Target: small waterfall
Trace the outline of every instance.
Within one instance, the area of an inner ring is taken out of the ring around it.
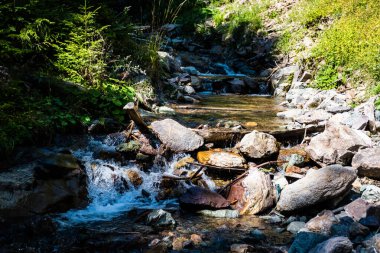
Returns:
[[[93,221],[105,220],[109,220],[123,213],[131,210],[135,208],[154,209],[169,207],[178,207],[177,199],[170,199],[162,201],[155,200],[160,190],[159,185],[164,173],[172,174],[175,169],[175,165],[180,159],[190,156],[187,154],[177,154],[168,159],[158,156],[156,158],[153,166],[145,173],[138,164],[131,162],[125,165],[111,160],[104,160],[96,159],[92,156],[96,150],[115,150],[115,142],[107,138],[102,141],[91,140],[86,150],[77,150],[73,153],[84,164],[88,180],[88,197],[90,201],[89,205],[85,209],[79,210],[72,210],[66,213],[62,214],[58,221],[64,225]],[[133,171],[139,174],[142,179],[142,183],[137,187],[133,185],[128,176],[128,171]],[[202,178],[206,183],[210,189],[215,189],[215,183],[203,174]],[[198,168],[186,164],[186,168],[190,171],[196,171]],[[181,186],[187,188],[191,186],[186,183],[181,181]]]

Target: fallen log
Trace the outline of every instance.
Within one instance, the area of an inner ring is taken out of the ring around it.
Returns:
[[[147,133],[151,133],[150,129],[148,127],[142,118],[139,112],[136,104],[132,102],[126,104],[123,109],[124,110],[126,111],[130,119],[138,126],[141,131]]]
[[[253,131],[249,130],[236,130],[220,128],[213,128],[211,129],[193,129],[194,132],[203,137],[206,143],[220,143],[233,142],[242,138],[246,134],[247,134]],[[304,138],[305,134],[311,134],[316,133],[323,132],[325,128],[324,126],[311,126],[311,127],[296,129],[286,130],[264,131],[263,132],[273,135],[278,141],[292,140],[296,139],[301,140]]]

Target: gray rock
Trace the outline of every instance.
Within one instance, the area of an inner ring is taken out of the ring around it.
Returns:
[[[174,115],[175,113],[174,109],[171,108],[166,106],[162,106],[158,107],[158,113],[163,114],[165,114]]]
[[[287,227],[287,231],[292,232],[290,233],[297,234],[301,229],[305,228],[305,222],[298,221],[294,221],[290,223]]]
[[[238,79],[234,79],[230,81],[229,82],[230,86],[231,85],[232,92],[237,93],[244,93],[245,89],[245,82],[242,80]]]
[[[221,218],[238,218],[239,216],[239,211],[237,210],[224,209],[222,210],[202,210],[198,212],[199,214],[210,217]]]
[[[353,246],[351,241],[346,237],[335,237],[318,244],[317,246],[310,251],[310,253],[322,253],[320,252],[327,253],[351,253],[353,249]]]
[[[156,121],[151,124],[153,130],[163,144],[170,149],[175,152],[187,152],[196,150],[204,144],[203,138],[195,133],[191,130],[181,125],[177,122],[171,119],[164,119],[166,120]]]
[[[352,185],[356,178],[356,171],[350,167],[344,167],[340,165],[331,165],[318,170],[309,170],[305,177],[285,187],[281,194],[279,202],[277,204],[277,209],[280,211],[293,211],[307,208],[326,201],[330,201],[347,193],[351,189]]]
[[[332,226],[340,221],[336,218],[332,211],[326,210],[317,215],[317,216],[313,218],[307,222],[305,227],[310,231],[328,235],[330,234]]]
[[[289,78],[289,76],[293,75],[297,72],[299,72],[299,67],[295,65],[291,66],[290,66],[279,69],[271,76],[270,80],[272,84],[273,87],[276,87],[280,82],[284,81]]]
[[[171,214],[168,212],[161,209],[157,210],[155,210],[148,214],[146,221],[148,225],[150,225],[155,228],[157,229],[161,229],[172,228],[174,227],[176,223]]]
[[[298,233],[297,233],[296,237],[291,246],[288,252],[289,253],[307,253],[317,245],[322,242],[328,239],[328,236],[317,233],[302,231]]]
[[[252,133],[246,134],[240,142],[236,146],[241,152],[251,158],[264,158],[273,155],[279,151],[279,147],[277,142],[275,138],[271,135],[257,131],[253,131]]]
[[[298,117],[294,120],[297,121],[298,123],[305,124],[317,124],[320,122],[327,121],[332,115],[324,110],[313,110],[308,112],[307,112],[301,116]]]
[[[355,112],[361,113],[362,114],[368,118],[369,131],[374,132],[376,131],[376,126],[375,109],[375,102],[378,98],[378,96],[373,96],[375,97],[371,97],[368,101],[363,104],[362,104],[355,108]]]
[[[232,185],[227,200],[232,203],[237,202],[232,206],[236,209],[239,210],[241,214],[247,213],[252,214],[256,214],[266,210],[274,204],[274,198],[272,186],[270,176],[256,169],[249,171],[248,176],[236,184]]]
[[[330,106],[332,107],[327,107],[326,110],[328,112],[334,114],[347,112],[351,110],[351,107],[347,106]]]
[[[380,147],[374,148],[360,149],[354,156],[352,160],[352,166],[356,169],[358,170],[358,175],[372,178],[376,179],[380,179]]]
[[[360,190],[361,190],[362,194],[361,198],[373,204],[380,204],[380,188],[376,186],[372,185],[365,185],[363,186],[362,186]]]
[[[361,130],[365,130],[369,121],[369,119],[367,116],[357,113],[351,113],[350,116],[342,121],[343,124],[347,125],[353,129]]]
[[[7,217],[32,216],[32,215],[56,212],[64,212],[70,209],[84,206],[87,202],[87,198],[86,177],[83,170],[79,167],[77,161],[74,164],[70,158],[67,163],[62,160],[62,155],[60,158],[62,167],[54,160],[53,156],[51,156],[37,167],[33,163],[6,171],[0,173],[0,216]]]
[[[181,69],[180,64],[181,66],[180,62],[171,55],[168,53],[163,51],[159,51],[157,52],[160,59],[161,65],[168,71],[174,71],[172,72],[180,71]]]
[[[253,229],[250,233],[250,234],[253,238],[253,240],[258,241],[262,241],[266,239],[266,236],[261,230],[257,229]]]
[[[296,118],[302,115],[303,115],[304,111],[303,109],[290,109],[285,111],[277,113],[277,117],[281,118],[294,120]]]
[[[324,164],[335,164],[337,163],[345,165],[349,165],[354,155],[360,148],[367,147],[371,147],[372,143],[371,139],[363,132],[359,130],[350,129],[349,127],[342,125],[328,123],[324,132],[312,138],[306,150],[314,161]]]

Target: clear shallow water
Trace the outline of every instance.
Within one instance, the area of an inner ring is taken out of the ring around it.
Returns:
[[[243,124],[249,122],[256,122],[258,127],[250,128],[260,131],[278,130],[283,128],[287,122],[275,116],[277,113],[285,109],[279,105],[284,101],[282,99],[273,97],[266,95],[241,95],[227,94],[225,95],[203,95],[199,104],[182,104],[172,105],[172,107],[176,112],[175,118],[177,118],[182,122],[193,127],[201,124],[214,125],[221,121],[237,121]]]

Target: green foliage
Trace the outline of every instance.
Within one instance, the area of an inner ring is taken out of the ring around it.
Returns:
[[[341,85],[341,81],[338,74],[337,69],[338,68],[334,68],[329,65],[325,65],[320,69],[318,70],[315,81],[315,87],[321,89],[326,90],[330,89],[337,88],[340,83]]]
[[[77,83],[89,85],[99,85],[104,77],[106,72],[107,60],[106,43],[103,36],[103,32],[108,26],[97,27],[96,24],[95,19],[98,9],[93,10],[85,4],[81,9],[79,13],[72,14],[72,17],[65,22],[67,27],[71,30],[67,40],[56,45],[55,46],[57,50],[57,59],[54,63],[57,68],[64,73],[67,80]]]
[[[352,81],[359,81],[367,84],[368,88],[375,87],[371,90],[377,95],[380,91],[379,85],[380,83],[380,31],[379,27],[380,19],[380,2],[375,0],[301,0],[293,8],[288,21],[298,25],[299,32],[284,33],[277,46],[280,51],[286,53],[293,51],[299,52],[299,34],[306,34],[307,29],[312,30],[317,37],[315,45],[312,50],[308,62],[323,62],[323,66],[318,66],[316,86],[325,89],[335,88],[341,84],[345,84],[344,80],[335,83],[341,73]],[[321,25],[324,29],[320,30]]]

